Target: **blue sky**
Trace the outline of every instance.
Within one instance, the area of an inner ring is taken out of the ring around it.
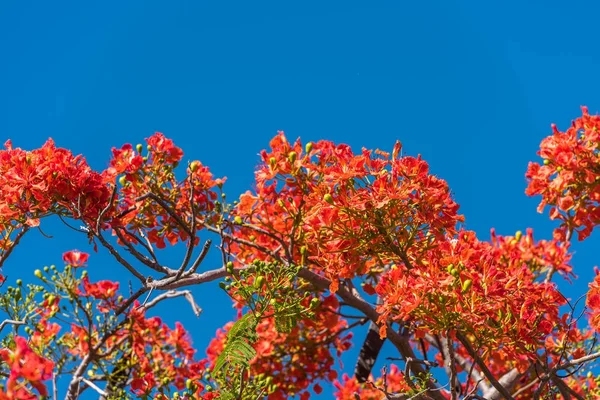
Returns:
[[[554,224],[534,210],[539,200],[524,197],[526,163],[535,158],[540,140],[550,133],[550,122],[564,129],[586,104],[593,114],[600,110],[599,55],[596,49],[598,4],[549,1],[508,2],[448,1],[412,2],[207,2],[112,1],[104,2],[3,2],[0,6],[0,101],[1,141],[11,138],[16,146],[31,149],[41,146],[48,137],[77,154],[82,153],[97,170],[107,167],[111,147],[140,142],[155,131],[162,131],[184,150],[186,159],[199,159],[218,176],[228,176],[227,190],[230,200],[250,187],[259,152],[279,129],[292,138],[301,137],[304,141],[324,139],[348,143],[357,151],[362,147],[390,149],[397,138],[403,142],[406,154],[422,154],[435,173],[448,181],[466,217],[466,226],[484,240],[493,226],[502,235],[533,227],[536,238],[549,238]],[[45,264],[59,263],[62,252],[74,248],[89,250],[84,239],[51,222],[41,227],[55,239],[45,239],[33,232],[5,266],[5,273],[15,279]],[[234,314],[214,285],[194,289],[204,313],[198,321],[183,301],[174,300],[168,308],[165,321],[183,320],[201,353],[215,330]],[[599,244],[597,232],[587,242],[575,245],[575,271],[581,279],[565,290],[572,298],[584,293],[597,261],[594,250]],[[114,277],[125,284],[129,278],[105,253],[91,255],[90,276],[99,278]],[[356,350],[344,358],[345,372],[352,373]],[[215,251],[206,266],[219,262]]]

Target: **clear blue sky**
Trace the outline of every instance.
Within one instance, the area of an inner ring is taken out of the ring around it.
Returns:
[[[449,182],[468,224],[484,240],[493,226],[503,235],[533,226],[537,238],[549,238],[553,224],[534,210],[540,199],[526,199],[524,172],[553,121],[563,129],[580,114],[579,105],[588,105],[592,114],[600,110],[600,92],[597,17],[600,7],[597,2],[532,1],[486,2],[476,1],[286,2],[130,1],[122,2],[3,2],[0,6],[0,142],[10,138],[16,146],[33,149],[52,136],[59,145],[84,154],[95,169],[106,168],[112,146],[138,142],[160,130],[185,150],[185,159],[200,159],[219,176],[228,176],[227,190],[231,199],[250,187],[259,152],[279,129],[307,140],[328,139],[360,147],[390,149],[396,139],[402,140],[406,154],[422,154],[434,172]],[[89,250],[85,240],[50,222],[41,227],[55,239],[44,239],[34,232],[4,267],[12,280],[46,264],[59,263],[62,252],[74,248]],[[234,315],[215,285],[194,290],[205,312],[198,321],[183,301],[169,303],[165,321],[183,320],[201,353],[216,329]],[[575,271],[581,279],[565,292],[573,297],[584,292],[597,260],[594,250],[599,244],[597,232],[586,243],[576,245]],[[92,278],[115,277],[126,285],[128,276],[104,253],[92,254],[89,270]],[[356,350],[344,358],[345,371],[351,374],[356,355]],[[205,268],[218,263],[215,251]]]

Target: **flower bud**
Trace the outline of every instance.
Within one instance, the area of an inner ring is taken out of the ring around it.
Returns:
[[[309,309],[313,309],[317,308],[320,303],[320,300],[318,298],[315,298],[311,299],[309,307],[311,308]]]
[[[234,272],[234,265],[232,261],[228,261],[230,262],[227,262],[226,267],[227,272],[231,274]]]
[[[139,144],[139,142],[136,146],[136,151],[139,153],[141,153],[143,149],[143,148],[142,144]]]
[[[308,142],[305,146],[305,151],[307,154],[311,151],[313,147],[313,143],[312,142]]]
[[[468,279],[464,281],[462,285],[462,289],[463,293],[468,291],[471,288],[472,284],[472,280],[470,279]]]
[[[291,162],[289,163],[294,163],[297,157],[297,153],[295,151],[291,151],[288,155],[288,160]]]
[[[243,221],[241,217],[239,216],[235,216],[234,221],[237,225],[238,223],[238,225],[243,223]]]
[[[517,231],[515,235],[515,239],[518,241],[521,239],[522,235],[522,231]]]
[[[200,162],[198,161],[194,161],[190,163],[189,167],[191,172],[195,172],[199,167],[200,166]]]
[[[258,276],[254,283],[255,288],[257,289],[261,289],[264,284],[265,279],[264,276]]]
[[[324,195],[323,200],[330,204],[333,204],[333,198],[331,194],[328,193]]]
[[[36,277],[41,279],[43,277],[42,272],[41,270],[37,269],[34,272],[34,274]]]

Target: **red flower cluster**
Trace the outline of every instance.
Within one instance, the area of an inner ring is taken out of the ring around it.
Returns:
[[[120,149],[113,148],[113,158],[108,169],[103,173],[105,182],[113,182],[119,174],[123,174],[119,180],[121,197],[118,202],[118,213],[120,217],[111,222],[111,226],[116,229],[125,228],[137,233],[139,229],[143,230],[151,242],[159,248],[166,247],[166,241],[173,245],[180,240],[186,240],[189,234],[181,227],[181,221],[190,227],[192,215],[198,220],[196,226],[198,230],[204,228],[204,222],[211,221],[211,215],[217,195],[213,188],[222,185],[225,179],[214,179],[209,170],[197,161],[190,163],[187,178],[180,182],[175,175],[175,169],[183,156],[183,151],[174,145],[173,141],[164,137],[162,133],[157,133],[146,140],[148,153],[146,157],[141,156],[142,146],[138,144],[136,152],[130,144],[125,145]],[[121,240],[135,241],[134,237],[124,236]],[[166,211],[165,206],[173,212]],[[157,200],[162,201],[162,206]]]
[[[50,138],[39,150],[27,151],[13,147],[10,141],[5,142],[5,149],[0,151],[0,236],[4,238],[0,243],[0,251],[8,249],[12,244],[8,237],[15,230],[24,225],[33,226],[39,225],[39,219],[50,214],[71,216],[94,223],[100,212],[106,205],[110,194],[109,189],[103,182],[102,175],[91,170],[82,156],[75,156],[68,150],[56,147]]]
[[[363,150],[361,154],[354,154],[347,145],[336,145],[328,141],[309,143],[303,151],[300,141],[290,144],[281,131],[271,142],[271,152],[261,152],[263,162],[256,173],[256,194],[246,193],[241,196],[236,212],[245,224],[239,231],[239,235],[266,249],[277,249],[283,243],[295,243],[294,255],[300,263],[302,246],[305,246],[305,264],[322,273],[331,280],[331,291],[336,292],[339,280],[369,273],[391,263],[406,264],[405,254],[408,248],[425,250],[430,240],[443,238],[456,232],[456,223],[463,220],[445,182],[429,173],[428,166],[420,157],[400,157],[401,146],[398,142],[391,153]],[[251,247],[235,246],[235,250],[247,261],[256,258],[266,257]]]
[[[524,354],[533,356],[548,334],[561,324],[559,309],[565,302],[555,285],[538,280],[539,272],[550,268],[563,271],[570,271],[566,247],[553,242],[534,243],[531,232],[525,237],[505,238],[493,235],[495,243],[479,242],[473,232],[460,231],[458,240],[445,240],[423,254],[420,261],[415,261],[411,270],[394,267],[382,276],[376,289],[383,302],[378,308],[381,313],[380,320],[413,321],[414,327],[422,334],[427,333],[444,334],[458,328],[475,336],[478,346],[516,358]],[[417,260],[410,252],[408,257]],[[380,331],[385,335],[385,326]]]
[[[564,240],[569,232],[576,229],[580,241],[590,235],[594,227],[600,223],[600,153],[599,149],[600,141],[600,115],[589,115],[587,107],[582,107],[583,116],[573,121],[572,126],[564,132],[559,131],[556,125],[552,125],[553,135],[545,138],[538,153],[544,160],[542,165],[530,162],[526,175],[529,183],[525,193],[530,196],[537,195],[543,196],[537,211],[542,212],[546,205],[551,206],[549,218],[561,220],[561,225],[555,232],[556,237]]]

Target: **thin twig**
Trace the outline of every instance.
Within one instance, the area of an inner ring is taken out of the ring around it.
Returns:
[[[473,359],[491,384],[495,388],[508,400],[514,400],[513,398],[504,386],[501,385],[493,375],[487,366],[475,351],[467,339],[459,331],[456,334],[457,339],[461,342],[469,354]]]

